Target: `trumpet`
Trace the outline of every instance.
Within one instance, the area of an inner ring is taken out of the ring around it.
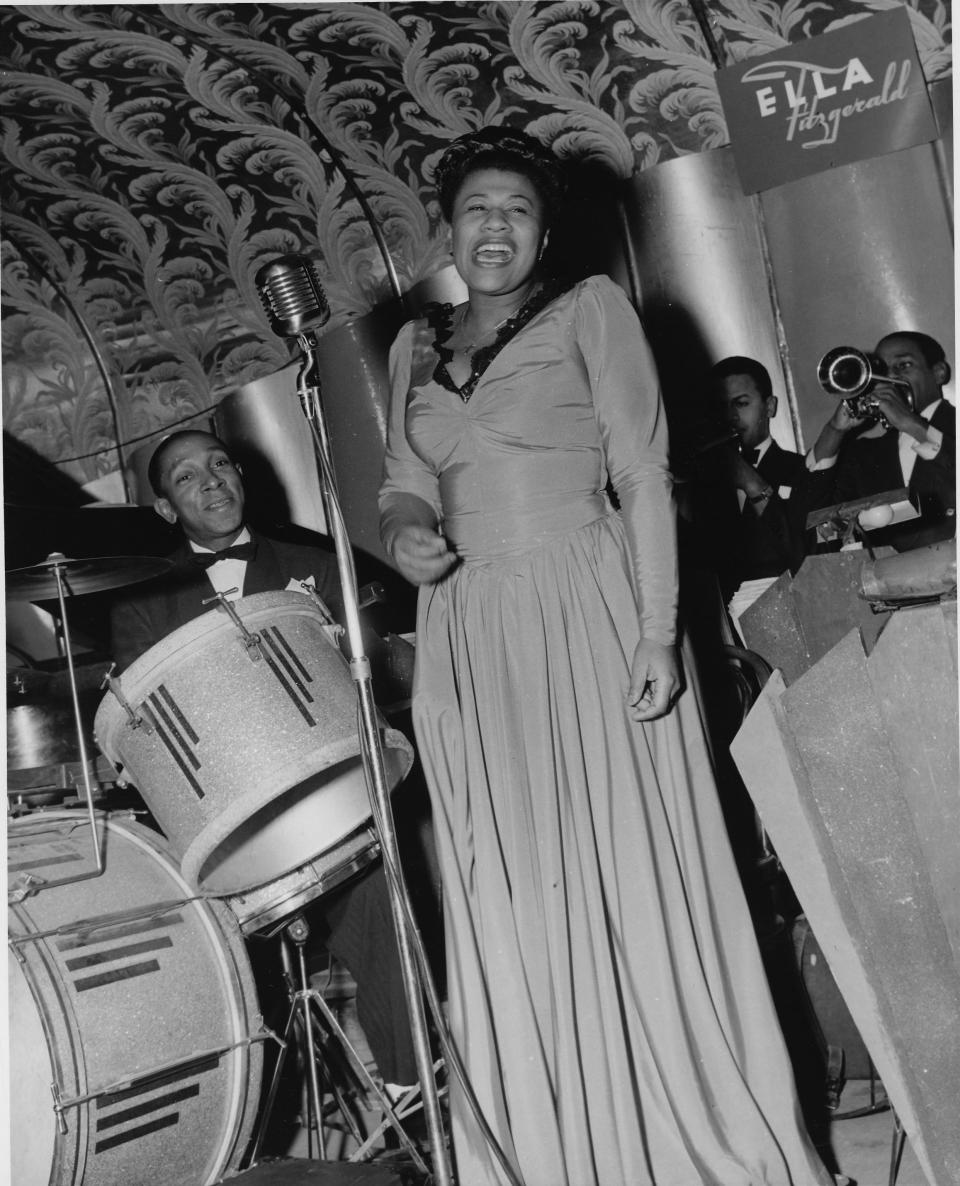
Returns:
[[[817,370],[818,380],[825,391],[841,398],[852,416],[888,426],[875,397],[871,399],[871,393],[878,382],[905,388],[908,406],[913,409],[912,391],[907,381],[889,375],[885,363],[876,355],[863,352],[852,347],[840,346],[827,351],[820,360]]]

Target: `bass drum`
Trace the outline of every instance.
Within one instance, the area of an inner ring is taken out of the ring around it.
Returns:
[[[12,1179],[19,1186],[109,1186],[211,1184],[238,1167],[248,1144],[259,1101],[262,1070],[261,1025],[252,973],[236,920],[221,903],[193,899],[164,838],[127,818],[98,815],[105,871],[68,884],[51,883],[96,872],[90,819],[86,812],[39,812],[8,824],[10,1050]]]

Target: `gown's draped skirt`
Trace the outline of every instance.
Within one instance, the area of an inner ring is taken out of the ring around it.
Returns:
[[[830,1182],[803,1134],[788,1062],[722,819],[696,699],[688,690],[667,718],[641,725],[631,722],[624,702],[637,637],[637,612],[620,517],[612,512],[547,541],[535,537],[521,554],[467,559],[445,580],[420,592],[414,719],[431,792],[445,895],[450,1022],[484,1113],[526,1186],[809,1186]],[[484,1186],[504,1180],[453,1079],[451,1106],[458,1186]]]

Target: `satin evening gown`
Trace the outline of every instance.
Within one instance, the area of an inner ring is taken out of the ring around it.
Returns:
[[[526,1186],[825,1186],[832,1182],[804,1133],[788,1061],[722,819],[696,698],[687,691],[667,717],[646,725],[631,722],[624,701],[639,631],[662,643],[674,640],[676,561],[665,422],[653,364],[635,313],[619,288],[606,277],[591,277],[543,308],[497,353],[467,400],[437,380],[433,333],[423,321],[404,326],[391,353],[391,413],[381,506],[388,524],[397,493],[416,494],[435,507],[460,562],[448,576],[419,594],[414,709],[416,738],[429,786],[444,888],[450,1024],[486,1118]],[[505,1180],[452,1076],[451,1119],[458,1186],[497,1186]],[[609,475],[622,509],[615,511],[605,493]]]

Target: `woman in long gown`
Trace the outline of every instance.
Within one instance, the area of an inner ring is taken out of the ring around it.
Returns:
[[[696,701],[681,685],[675,649],[676,559],[665,423],[655,370],[634,310],[614,282],[596,275],[560,293],[541,280],[537,267],[559,180],[552,156],[530,138],[509,129],[487,129],[456,140],[442,160],[436,179],[470,300],[404,326],[391,352],[391,412],[381,505],[383,542],[402,572],[419,586],[414,727],[432,798],[445,899],[450,1026],[487,1121],[524,1186],[824,1186],[831,1181],[803,1132],[792,1077],[726,836]],[[455,1078],[451,1085],[451,1120],[458,1186],[489,1186],[506,1181]],[[609,476],[618,495],[619,513],[605,495]]]

